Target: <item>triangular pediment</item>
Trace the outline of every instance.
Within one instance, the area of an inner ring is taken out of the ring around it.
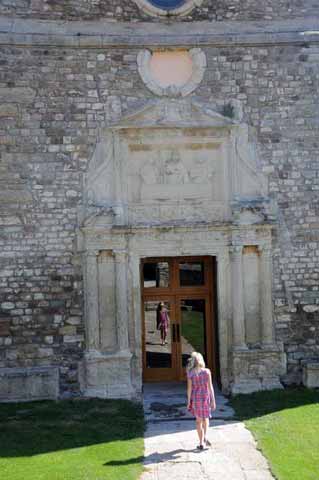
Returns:
[[[150,128],[163,127],[188,128],[228,128],[237,124],[235,121],[213,110],[206,108],[205,105],[190,99],[185,99],[177,100],[168,98],[166,99],[159,99],[151,101],[139,109],[122,117],[120,121],[113,124],[111,128],[121,129],[122,128]]]

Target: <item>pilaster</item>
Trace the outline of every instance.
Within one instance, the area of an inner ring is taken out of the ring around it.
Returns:
[[[118,339],[118,346],[120,351],[129,351],[128,322],[128,284],[127,280],[128,262],[128,256],[126,250],[114,250],[115,260],[115,267],[116,289],[116,319]]]
[[[86,303],[85,301],[86,309],[86,344],[88,352],[94,352],[99,350],[100,338],[99,311],[99,298],[98,275],[98,256],[99,252],[94,250],[94,251],[89,250],[85,255],[85,269]]]
[[[243,284],[243,273],[242,256],[243,246],[240,245],[234,246],[230,249],[232,265],[232,295],[233,317],[233,345],[235,349],[247,349],[245,338],[245,330],[244,307]]]
[[[270,246],[259,247],[260,257],[260,282],[261,316],[261,339],[263,347],[267,347],[273,345],[274,340],[273,329],[272,293],[272,258]]]

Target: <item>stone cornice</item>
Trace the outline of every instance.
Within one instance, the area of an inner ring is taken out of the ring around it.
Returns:
[[[183,22],[167,24],[161,23],[119,23],[102,21],[98,22],[75,22],[16,19],[5,17],[0,17],[0,44],[5,45],[28,46],[59,46],[75,48],[137,47],[186,46],[197,46],[266,45],[299,44],[319,42],[319,22],[315,19],[303,19],[288,21],[248,22],[193,22],[190,27],[188,22]]]
[[[124,235],[150,233],[154,233],[160,231],[166,231],[183,232],[191,230],[194,231],[211,231],[234,232],[248,232],[252,231],[259,232],[269,232],[277,227],[272,223],[265,223],[253,225],[234,225],[230,222],[219,223],[215,222],[210,224],[206,223],[192,223],[190,222],[182,225],[175,223],[167,224],[137,225],[132,226],[122,225],[124,226],[116,225],[99,225],[97,226],[93,225],[80,227],[81,232],[87,234],[92,234],[99,233],[103,231],[113,235]]]

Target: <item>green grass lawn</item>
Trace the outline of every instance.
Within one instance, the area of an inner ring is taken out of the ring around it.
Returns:
[[[0,478],[6,480],[136,480],[142,471],[144,422],[142,406],[123,400],[112,401],[95,399],[57,402],[41,402],[17,404],[0,404]]]
[[[188,342],[192,346],[195,351],[202,353],[203,357],[205,354],[205,337],[203,316],[201,312],[191,311],[186,311],[182,310],[182,335]]]
[[[246,426],[251,430],[258,443],[258,445],[270,463],[273,474],[280,480],[319,480],[319,391],[300,388],[290,388],[285,390],[277,390],[269,392],[260,392],[249,395],[239,395],[233,398],[230,402],[236,412],[238,418],[245,421]]]

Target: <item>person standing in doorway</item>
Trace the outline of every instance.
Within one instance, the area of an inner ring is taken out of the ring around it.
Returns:
[[[188,401],[187,408],[196,417],[196,425],[199,441],[198,449],[203,450],[205,446],[210,446],[211,444],[207,437],[209,424],[209,419],[211,416],[211,411],[216,409],[216,404],[210,369],[205,368],[205,363],[202,355],[197,352],[193,352],[188,362],[187,371],[187,395]]]
[[[169,323],[169,318],[167,309],[164,303],[165,302],[160,302],[157,309],[157,327],[159,331],[160,329],[161,339],[161,344],[163,345],[167,344],[166,338],[167,338],[168,329]]]

